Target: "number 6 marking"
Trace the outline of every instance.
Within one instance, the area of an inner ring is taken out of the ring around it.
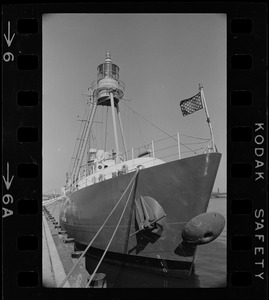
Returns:
[[[14,59],[14,55],[10,52],[6,52],[3,56],[3,58],[5,62],[9,62],[10,60],[13,61]]]

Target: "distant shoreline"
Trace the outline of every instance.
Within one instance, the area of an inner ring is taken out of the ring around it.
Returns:
[[[210,198],[213,199],[221,199],[219,198],[223,199],[226,199],[227,198],[227,194],[225,193],[221,193],[223,194],[212,194]]]

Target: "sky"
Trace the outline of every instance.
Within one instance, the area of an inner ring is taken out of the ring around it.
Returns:
[[[69,167],[85,106],[86,98],[82,93],[87,93],[91,83],[97,79],[97,66],[104,62],[106,51],[111,53],[112,62],[120,67],[120,79],[125,85],[124,99],[120,103],[121,116],[128,149],[167,137],[164,132],[174,135],[178,133],[205,138],[210,137],[204,109],[183,117],[179,105],[180,101],[193,96],[199,92],[198,83],[202,83],[218,151],[223,154],[214,188],[226,193],[226,138],[227,102],[226,63],[227,50],[226,31],[226,14],[44,14],[43,19],[43,193],[60,189],[65,183],[66,173]],[[99,123],[94,124],[95,133],[103,130],[106,108],[100,107],[96,116]],[[150,122],[163,130],[159,130],[134,114],[125,104],[132,108]],[[97,139],[92,141],[97,147],[102,148],[103,138],[98,145]],[[108,133],[108,137],[112,137],[112,132]]]

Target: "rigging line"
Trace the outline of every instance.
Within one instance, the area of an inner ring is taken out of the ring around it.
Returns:
[[[148,122],[153,126],[161,131],[167,135],[171,138],[175,140],[176,141],[178,140],[172,136],[153,123],[144,118],[143,116],[138,113],[130,107],[125,103],[124,102],[122,103],[131,109],[129,110],[132,110],[134,114],[137,114],[138,115],[147,122]],[[196,154],[197,153],[190,148],[183,144],[183,145],[191,151]]]
[[[129,139],[129,134],[130,120],[130,110],[131,109],[127,108],[127,145],[131,145],[128,143],[130,142]]]
[[[208,142],[209,141],[206,141],[202,142],[190,143],[186,143],[183,145],[193,145],[204,144]]]
[[[75,159],[74,159],[72,167],[72,172],[70,169],[71,174],[70,175],[71,177],[74,172],[76,168],[77,170],[79,157],[81,150],[81,148],[83,144],[83,139],[85,139],[85,135],[89,120],[90,115],[92,111],[92,104],[88,105],[87,103],[87,108],[89,109],[84,109],[83,122],[81,122],[81,124],[78,136],[75,147],[74,152],[75,156],[73,155]],[[84,106],[86,105],[84,102]],[[76,155],[75,153],[76,151]]]
[[[92,129],[92,137],[94,148],[98,149],[97,144],[97,138],[96,140],[97,134],[97,124],[99,123],[93,122]],[[97,108],[96,113],[95,120],[98,120],[98,110]]]
[[[130,191],[129,195],[122,212],[118,222],[114,231],[106,248],[102,256],[93,273],[92,273],[86,286],[86,288],[89,287],[90,284],[97,271],[105,256],[109,248],[116,233],[121,222],[124,214],[127,208],[127,206],[128,204],[135,185],[135,181],[134,181]]]
[[[200,150],[203,150],[205,148],[199,148],[194,150],[196,151],[196,152]],[[194,151],[182,151],[182,153],[187,153],[192,152]]]
[[[135,111],[134,110],[134,114],[136,122],[137,122],[141,137],[142,137],[143,143],[144,148],[147,149],[146,146],[146,144],[144,138],[142,134],[141,128],[140,128],[138,120],[137,120]]]
[[[104,136],[105,140],[104,147],[104,151],[106,151],[106,147],[107,137],[107,126],[108,112],[108,107],[107,105],[106,114],[105,129],[105,138]]]
[[[83,122],[81,122],[78,133],[77,137],[78,136],[78,138],[76,140],[75,146],[73,152],[69,167],[68,172],[69,174],[71,171],[72,166],[73,164],[74,166],[74,161],[72,165],[72,159],[74,156],[75,158],[75,153],[77,152],[77,148],[78,148],[79,141],[78,139],[80,136],[82,132],[82,127],[84,126]],[[83,120],[85,119],[86,111],[88,110],[84,110]]]
[[[52,212],[53,214],[57,203],[56,199],[53,207],[53,212]]]
[[[104,135],[104,127],[103,120],[104,122],[103,115],[104,107],[102,106],[101,123],[102,121],[101,126],[102,135]],[[102,149],[104,149],[104,140],[102,140]]]
[[[207,141],[211,140],[209,139],[201,138],[187,135],[186,134],[182,134],[180,133],[179,135],[191,138],[199,139]]]
[[[99,119],[98,118],[99,109],[97,107],[96,114],[95,123],[93,123],[94,125],[94,140],[95,138],[96,149],[98,149],[97,144],[97,129],[98,123],[97,123]]]
[[[129,188],[134,181],[138,174],[140,170],[138,169],[136,169],[134,176],[133,176],[125,190],[116,204],[104,222],[90,242],[81,255],[77,261],[73,266],[62,282],[59,286],[59,287],[63,287],[65,283],[71,275],[72,274],[74,270],[81,261],[90,247],[93,243],[96,238],[107,222],[110,217],[113,213],[118,205],[119,204]]]
[[[62,199],[58,199],[60,200],[57,200],[54,206],[54,208],[52,214],[54,213],[56,207],[60,202]]]
[[[196,142],[199,143],[205,143],[211,140],[209,139],[200,138],[196,137],[190,136],[184,134],[180,134],[179,132],[179,135],[195,139],[199,139],[205,141],[203,142]],[[159,142],[170,138],[171,137],[167,137],[157,140],[153,141],[155,142]],[[187,145],[192,143],[185,143]],[[173,135],[174,138],[176,135]]]
[[[132,110],[134,114],[136,114],[142,118],[144,120],[149,123],[153,126],[161,131],[167,135],[171,138],[177,141],[177,139],[172,136],[162,129],[150,121],[148,120],[140,114],[130,107],[125,103],[123,101],[123,104],[127,106],[130,110]]]
[[[136,196],[137,188],[138,176],[137,176],[135,181],[134,182],[134,186],[133,199],[131,200],[130,209],[128,225],[126,233],[125,243],[124,248],[124,254],[127,254],[129,241],[130,233],[131,229],[131,225],[134,213],[135,198]]]

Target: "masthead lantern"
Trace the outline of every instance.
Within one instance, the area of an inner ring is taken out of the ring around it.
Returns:
[[[112,92],[115,103],[116,106],[122,97],[123,97],[124,93],[125,86],[123,82],[119,80],[119,67],[115,64],[112,63],[110,52],[106,52],[105,62],[101,64],[97,67],[97,81],[92,83],[91,88],[93,91],[93,95],[96,100],[98,105],[107,106],[112,106],[109,99],[111,91]]]

